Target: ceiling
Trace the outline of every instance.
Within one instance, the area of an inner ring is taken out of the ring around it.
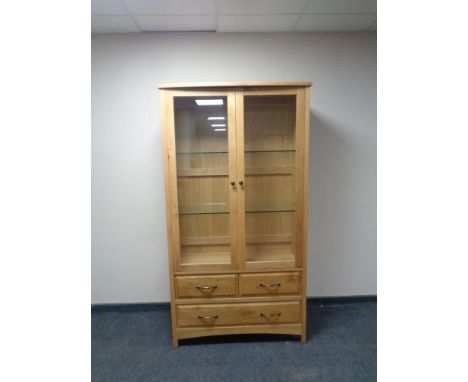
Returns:
[[[92,33],[127,33],[185,31],[228,32],[318,32],[377,31],[377,0],[92,0]]]

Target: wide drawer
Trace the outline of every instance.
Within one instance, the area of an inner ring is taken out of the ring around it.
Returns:
[[[301,314],[301,301],[286,301],[288,302],[262,303],[243,303],[221,304],[189,305],[177,305],[177,327],[204,326],[240,325],[245,324],[270,324],[293,323],[299,323]]]
[[[201,297],[224,296],[237,296],[237,276],[233,274],[229,274],[227,275],[211,275],[207,276],[203,275],[199,276],[176,276],[175,280],[177,297],[181,298],[188,297]]]
[[[244,274],[240,275],[239,286],[239,291],[240,295],[273,295],[296,294],[300,293],[301,277],[300,272],[287,272],[283,273],[266,273]]]

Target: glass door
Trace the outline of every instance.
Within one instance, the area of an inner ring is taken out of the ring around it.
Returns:
[[[230,182],[234,181],[236,168],[235,137],[235,97],[233,93],[205,93],[187,96],[173,96],[175,148],[177,183],[178,235],[178,268],[183,271],[194,270],[229,269],[236,265],[235,251],[236,247],[236,196]]]
[[[238,96],[239,113],[242,113],[242,122],[238,134],[238,173],[242,190],[239,215],[243,233],[241,240],[242,254],[242,262],[246,268],[287,268],[299,266],[296,259],[301,257],[298,233],[299,217],[297,209],[299,200],[297,180],[301,178],[299,159],[301,155],[298,143],[300,124],[297,120],[298,111],[297,90],[279,91],[247,91]]]

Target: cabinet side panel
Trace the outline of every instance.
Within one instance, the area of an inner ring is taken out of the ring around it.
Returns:
[[[302,88],[297,89],[296,102],[296,180],[296,212],[295,235],[295,243],[296,265],[298,267],[302,267],[304,254],[303,251],[303,233],[304,211],[304,144],[305,146],[304,137],[305,133],[304,124],[305,124],[304,117],[304,93]]]
[[[308,178],[309,150],[310,128],[310,88],[303,88],[304,96],[304,152],[303,161],[304,165],[303,182],[304,201],[303,210],[303,224],[302,228],[303,232],[303,262],[302,267],[303,271],[302,275],[303,305],[303,320],[301,341],[305,342],[307,337],[306,333],[307,315],[307,268],[308,246]]]
[[[172,92],[167,92],[165,97],[166,99],[166,141],[167,149],[168,171],[169,197],[170,221],[172,233],[172,255],[173,271],[177,271],[180,270],[180,242],[179,225],[178,202],[177,194],[178,189],[177,182],[176,155],[175,140],[174,117],[174,100]]]
[[[167,236],[168,252],[169,274],[169,278],[171,298],[171,312],[172,334],[172,342],[174,347],[178,346],[176,327],[175,289],[173,271],[174,271],[173,256],[173,248],[172,235],[170,191],[169,166],[167,127],[167,120],[166,95],[166,91],[160,91],[160,98],[161,124],[163,148],[164,183],[165,189],[166,213],[166,222]]]

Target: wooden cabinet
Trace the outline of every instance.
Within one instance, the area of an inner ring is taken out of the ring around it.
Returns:
[[[289,83],[221,83],[160,85],[163,133],[167,222],[171,291],[171,306],[173,345],[177,347],[179,339],[220,334],[279,333],[300,335],[303,342],[306,338],[307,169],[309,137],[309,82]]]

